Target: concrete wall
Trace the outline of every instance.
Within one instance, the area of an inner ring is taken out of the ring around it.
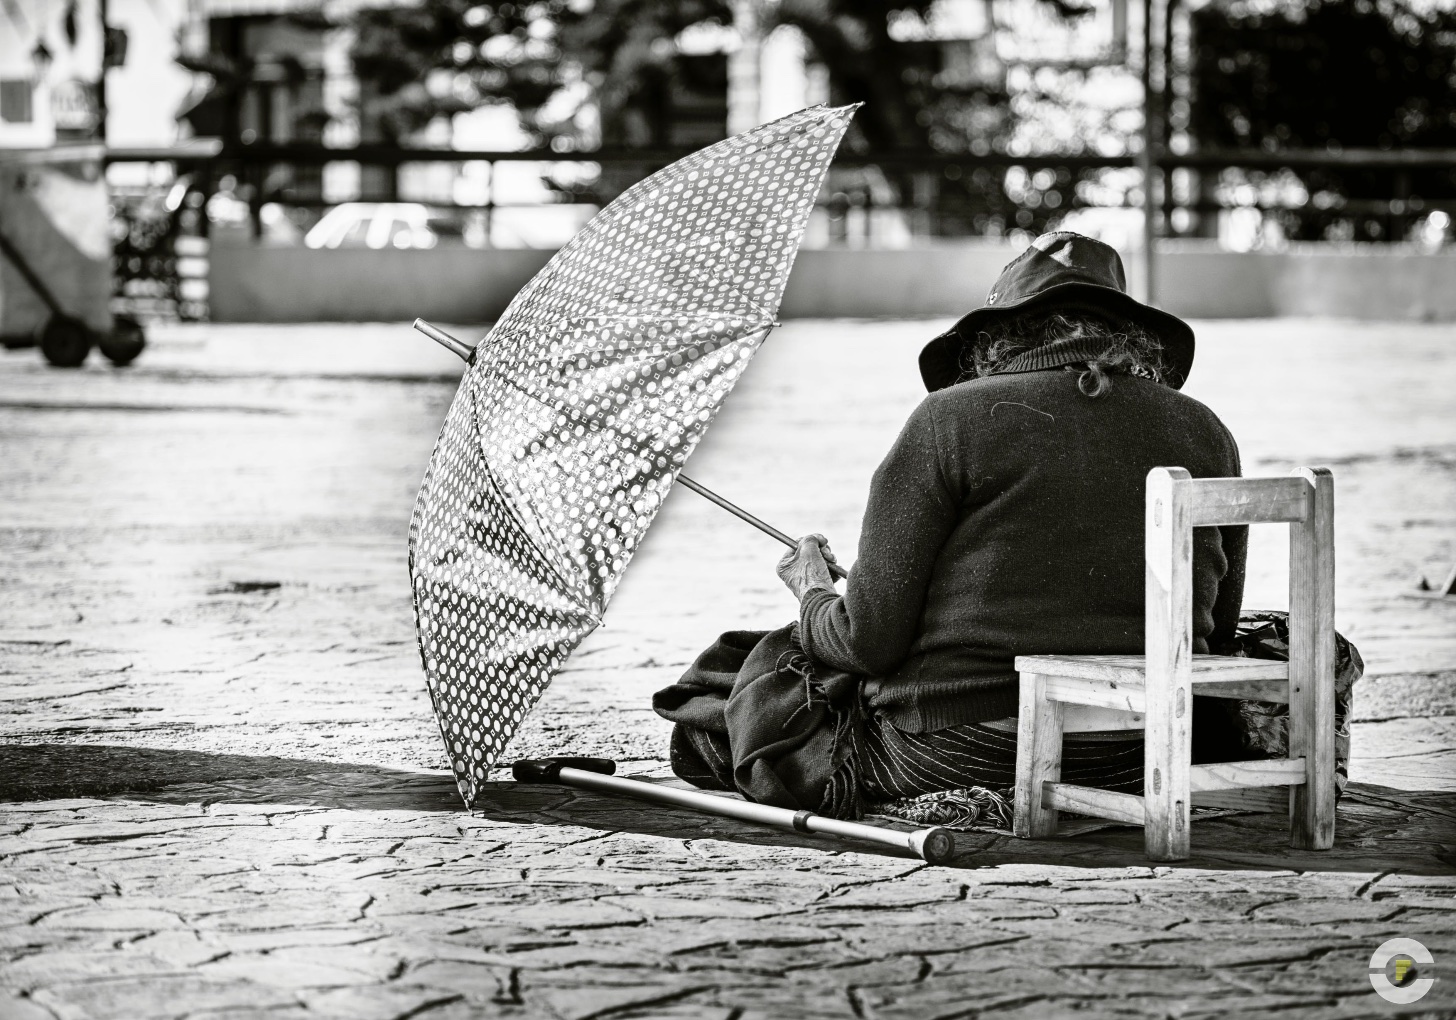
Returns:
[[[1325,315],[1372,320],[1456,321],[1456,254],[1430,255],[1371,246],[1356,256],[1342,256],[1339,252],[1308,245],[1285,254],[1282,271],[1273,285],[1273,303],[1278,315]]]
[[[543,267],[553,252],[534,250],[480,250],[444,247],[422,250],[373,250],[361,247],[326,250],[279,246],[215,244],[211,250],[210,289],[211,317],[218,322],[403,321],[419,317],[446,323],[484,322],[495,319],[518,290]]]
[[[783,317],[917,317],[954,315],[980,304],[1001,268],[1018,253],[1016,249],[1004,245],[978,244],[899,250],[814,249],[799,252],[780,311]]]
[[[419,317],[446,322],[484,322],[497,317],[517,290],[550,259],[548,251],[447,248],[396,251],[217,245],[212,249],[211,311],[215,321],[400,321]],[[1301,246],[1279,253],[1231,253],[1198,246],[1171,245],[1159,254],[1159,304],[1180,315],[1195,318],[1256,318],[1280,316],[1327,316],[1377,320],[1456,321],[1456,254],[1426,254],[1402,249]],[[980,303],[1000,269],[1017,251],[1009,246],[977,243],[898,250],[808,250],[800,252],[781,310],[782,317],[930,317],[956,315]],[[1137,287],[1137,259],[1131,259],[1132,285]]]
[[[1264,318],[1282,314],[1275,297],[1280,288],[1275,285],[1285,272],[1285,254],[1223,252],[1206,248],[1185,248],[1160,254],[1156,269],[1158,303],[1176,314],[1190,318]],[[1134,282],[1141,276],[1140,271],[1134,271]]]

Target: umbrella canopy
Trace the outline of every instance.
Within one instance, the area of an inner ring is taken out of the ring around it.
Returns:
[[[815,197],[855,107],[814,107],[691,154],[630,189],[601,212],[524,287],[473,353],[428,467],[412,516],[408,549],[418,636],[428,688],[455,776],[468,807],[509,740],[568,655],[597,625],[628,563],[681,469],[749,360],[770,330]]]

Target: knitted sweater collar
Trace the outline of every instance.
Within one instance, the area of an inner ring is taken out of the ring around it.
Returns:
[[[1011,374],[1044,370],[1096,360],[1102,353],[1105,341],[1100,345],[1095,338],[1069,338],[1051,343],[1023,353],[993,368],[991,374]]]

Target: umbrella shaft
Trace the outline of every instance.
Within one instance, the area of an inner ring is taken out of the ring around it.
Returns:
[[[753,526],[791,548],[797,548],[796,540],[720,496],[711,490],[685,475],[679,473],[678,480],[690,489]],[[832,576],[841,580],[849,575],[839,564],[827,564]]]
[[[797,547],[797,543],[792,537],[749,513],[687,476],[679,473],[678,480],[688,488],[791,548]]]
[[[559,773],[559,782],[569,786],[628,796],[638,799],[688,808],[783,829],[847,837],[899,848],[921,856],[925,834],[936,830],[908,832],[830,818],[813,814],[649,783],[643,781],[612,777],[564,766]]]

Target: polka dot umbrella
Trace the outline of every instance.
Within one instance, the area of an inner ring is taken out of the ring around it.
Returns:
[[[621,576],[682,467],[753,354],[770,332],[810,211],[854,109],[816,106],[695,152],[629,189],[592,220],[519,292],[491,331],[474,349],[455,344],[469,365],[446,419],[416,502],[409,534],[409,559],[419,642],[427,685],[455,776],[467,808],[523,719],[572,650],[598,625]]]

